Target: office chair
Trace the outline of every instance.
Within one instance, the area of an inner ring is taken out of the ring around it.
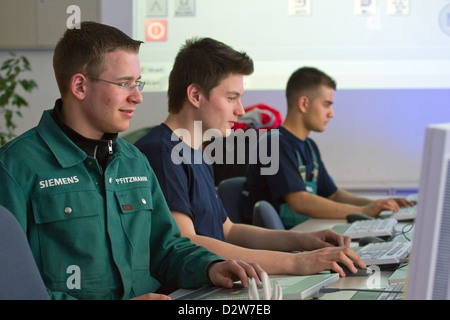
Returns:
[[[48,300],[49,296],[33,256],[26,237],[18,222],[11,212],[0,205],[0,300]]]
[[[219,161],[214,161],[212,165],[214,170],[214,182],[217,187],[222,181],[229,178],[245,176],[248,167],[250,156],[250,146],[249,139],[239,138],[236,136],[245,135],[244,133],[235,133],[226,137],[213,137],[211,140],[204,143],[205,147],[211,143],[215,142],[217,139],[221,139],[222,151]],[[244,163],[241,163],[240,157],[244,155],[240,154],[244,151],[245,159]],[[227,162],[232,156],[233,162],[229,163]],[[218,155],[216,152],[216,158]]]
[[[121,138],[130,143],[133,144],[137,141],[142,137],[148,133],[153,127],[146,127],[128,133],[122,136],[121,137]]]
[[[253,223],[254,225],[270,229],[280,230],[284,230],[285,228],[276,209],[272,206],[269,202],[261,200],[256,203],[254,207],[253,216]]]
[[[239,176],[241,177],[234,177],[222,180],[217,187],[218,194],[227,212],[228,216],[233,223],[242,223],[242,218],[239,213],[243,187],[247,178]]]

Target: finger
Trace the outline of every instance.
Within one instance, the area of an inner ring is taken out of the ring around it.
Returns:
[[[390,202],[390,203],[395,209],[393,211],[397,212],[400,208],[399,204],[397,203],[398,202],[392,199]]]
[[[225,262],[227,266],[226,273],[222,275],[222,286],[229,288],[233,287],[233,281],[237,280],[241,281],[243,287],[247,288],[249,283],[248,280],[249,276],[247,275],[247,271],[244,267],[245,263],[241,261],[229,260]],[[255,277],[257,272],[253,270],[254,273],[250,277]]]
[[[366,269],[366,267],[364,263],[360,266],[355,266],[355,262],[347,257],[345,256],[339,260],[341,261],[339,263],[338,261],[339,268],[340,266],[342,270],[343,269],[344,274],[346,273],[344,270],[344,268],[348,269],[351,273],[356,274],[358,271],[357,267],[359,267],[361,269]]]
[[[383,210],[389,210],[395,212],[396,212],[399,210],[399,206],[396,201],[395,201],[392,199],[387,199],[385,200],[380,202],[381,208]]]
[[[404,198],[399,198],[395,199],[395,200],[400,207],[408,207],[416,205],[412,202]]]
[[[331,269],[337,273],[338,273],[340,277],[346,277],[346,275],[344,271],[341,266],[338,266],[340,265],[336,262],[333,262],[331,266]]]
[[[322,232],[324,232],[323,237],[324,241],[322,241],[322,247],[323,247],[344,246],[345,242],[343,236],[334,231],[330,229],[327,229]]]
[[[329,247],[333,247],[340,246],[339,242],[338,238],[335,243],[337,244],[333,244],[327,241],[320,241],[320,246],[318,246],[318,248]]]
[[[348,256],[344,254],[339,260],[338,265],[340,264],[340,266],[345,266],[350,272],[355,273],[357,272],[357,268],[356,268],[353,260],[348,257]]]
[[[349,246],[351,242],[351,238],[350,237],[341,235],[336,233],[335,239],[337,246],[342,247],[347,247]]]
[[[259,264],[255,263],[249,263],[254,269],[256,272],[258,276],[259,277],[255,279],[260,282],[262,281],[263,274],[266,273],[265,271]]]
[[[171,300],[171,297],[168,296],[163,294],[149,293],[133,298],[129,299],[131,300]]]
[[[226,260],[228,261],[217,262],[211,265],[208,273],[211,280],[212,284],[216,286],[228,288],[232,288],[235,280],[239,280],[240,278],[238,275],[239,271],[244,272],[240,266],[233,260]]]
[[[351,242],[351,238],[348,236],[343,236],[343,242],[344,242],[343,246],[348,247],[350,246]]]
[[[364,263],[358,254],[354,250],[350,248],[346,248],[346,249],[344,252],[345,256],[349,259],[351,260],[352,267],[354,267],[353,263],[355,263],[358,267],[363,269],[367,268],[366,264]]]
[[[257,285],[259,286],[261,279],[260,275],[264,272],[257,264],[253,263],[247,263],[243,261],[237,261],[238,265],[243,269],[244,273],[240,279],[244,287],[248,287],[248,278],[250,278],[254,279]],[[259,272],[259,274],[258,275],[258,271],[254,268],[258,268]]]

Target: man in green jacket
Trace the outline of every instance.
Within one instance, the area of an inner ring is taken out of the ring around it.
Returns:
[[[26,233],[34,256],[51,297],[57,299],[168,299],[166,295],[155,293],[163,288],[168,291],[181,287],[197,287],[206,283],[222,286],[231,287],[233,280],[240,279],[244,286],[248,285],[248,276],[258,279],[262,269],[257,265],[230,260],[226,261],[182,237],[166,203],[154,173],[145,157],[133,146],[118,137],[118,133],[127,130],[137,104],[142,102],[141,91],[144,85],[140,80],[140,64],[138,54],[141,42],[134,40],[115,28],[92,22],[84,22],[79,29],[67,30],[55,49],[53,61],[55,74],[62,98],[57,100],[53,109],[45,111],[38,125],[12,141],[0,149],[0,204],[6,207],[14,214]]]

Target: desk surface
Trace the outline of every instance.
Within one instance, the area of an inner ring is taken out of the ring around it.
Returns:
[[[388,281],[393,272],[394,271],[379,271],[378,273],[366,276],[348,276],[344,278],[339,278],[339,280],[330,286],[331,288],[350,289],[382,289],[388,286]],[[348,223],[343,219],[310,219],[292,228],[295,230],[305,232],[311,232],[331,228],[338,224],[343,224]],[[341,292],[328,293],[317,299],[324,300],[349,300],[359,291],[339,291]],[[186,289],[181,289],[171,294],[173,299],[186,293]]]
[[[376,279],[374,275],[366,276],[348,276],[344,278],[341,278],[335,283],[329,287],[344,289],[370,289],[383,288],[387,287],[389,278],[393,273],[393,271],[380,271]],[[326,229],[330,229],[339,224],[345,224],[347,223],[345,219],[309,219],[293,228],[293,230],[304,232],[312,232]],[[323,300],[350,300],[358,291],[340,291],[342,292],[328,293],[319,298]],[[402,228],[404,224],[398,224],[398,228]]]
[[[340,224],[345,224],[347,223],[345,219],[317,219],[311,218],[298,225],[291,229],[294,230],[305,232],[312,232],[334,227],[335,225]]]

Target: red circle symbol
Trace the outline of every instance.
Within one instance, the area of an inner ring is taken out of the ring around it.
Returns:
[[[146,20],[146,30],[145,34],[146,38],[146,41],[166,41],[167,39],[167,21],[165,20],[154,20],[148,19],[150,20]]]

